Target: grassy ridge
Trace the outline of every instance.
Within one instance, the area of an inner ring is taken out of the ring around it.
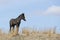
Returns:
[[[30,32],[30,31],[25,29],[25,30],[22,31],[22,34],[17,35],[10,38],[9,39],[9,34],[3,33],[0,29],[0,40],[60,40],[60,34],[53,33],[53,30],[52,32],[50,31],[39,32],[35,31]]]

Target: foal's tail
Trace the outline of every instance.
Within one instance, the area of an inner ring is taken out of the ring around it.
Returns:
[[[11,32],[11,24],[10,27],[9,32]]]
[[[9,33],[11,32],[11,28],[10,26]]]

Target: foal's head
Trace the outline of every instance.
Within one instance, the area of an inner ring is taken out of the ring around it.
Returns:
[[[24,13],[23,12],[20,16],[20,17],[22,20],[26,21]]]

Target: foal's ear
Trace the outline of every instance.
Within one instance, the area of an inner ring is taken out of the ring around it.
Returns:
[[[24,13],[21,14],[24,16]]]

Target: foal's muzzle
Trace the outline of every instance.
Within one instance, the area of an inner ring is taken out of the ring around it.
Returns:
[[[22,19],[25,21],[26,21],[26,19]]]
[[[26,19],[23,20],[26,21]]]

